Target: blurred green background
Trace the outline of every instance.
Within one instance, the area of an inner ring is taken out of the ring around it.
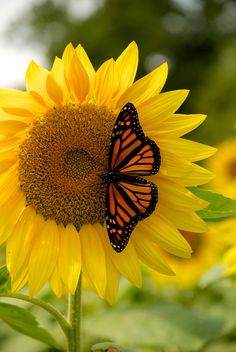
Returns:
[[[198,131],[198,139],[215,145],[220,142],[226,137],[235,135],[235,115],[236,101],[235,97],[236,79],[235,59],[236,55],[236,0],[147,0],[143,1],[127,0],[70,0],[59,1],[48,0],[37,2],[26,10],[10,27],[8,33],[9,39],[16,42],[19,49],[30,43],[34,45],[41,45],[49,64],[56,55],[61,55],[66,45],[71,42],[75,45],[81,43],[85,48],[96,68],[105,60],[111,57],[116,58],[133,39],[137,42],[140,52],[140,59],[138,77],[142,76],[166,60],[169,65],[169,75],[165,90],[186,88],[191,90],[191,94],[183,108],[186,113],[204,113],[208,115],[208,120]]]
[[[185,113],[203,113],[208,115],[207,121],[190,136],[194,139],[215,146],[227,138],[236,134],[236,1],[228,0],[89,0],[59,1],[47,0],[30,3],[14,22],[8,28],[5,35],[20,51],[25,45],[40,46],[49,67],[55,55],[60,56],[68,43],[82,44],[96,67],[110,57],[116,58],[133,39],[137,42],[140,53],[138,77],[142,76],[166,60],[169,65],[169,77],[164,90],[181,89],[191,89],[191,95],[180,110]],[[119,344],[123,344],[132,351],[189,352],[193,351],[212,352],[236,352],[236,290],[230,279],[223,279],[217,270],[207,273],[208,277],[192,288],[160,287],[154,285],[149,278],[145,277],[144,288],[140,290],[131,287],[126,281],[122,281],[119,301],[115,307],[110,307],[99,299],[91,292],[85,292],[83,306],[85,321],[83,338],[85,352],[89,351],[92,344],[110,339]],[[57,350],[48,348],[42,344],[18,335],[0,322],[0,352],[13,352],[18,349],[24,352],[52,352]],[[60,334],[54,322],[48,319],[46,315],[38,310],[32,308],[40,317],[40,321],[57,334]],[[54,304],[59,304],[64,311],[65,301],[57,302],[53,296],[46,292],[42,294]]]

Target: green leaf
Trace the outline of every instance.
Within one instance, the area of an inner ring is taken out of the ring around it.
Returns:
[[[10,287],[10,276],[6,266],[5,264],[4,266],[0,267],[0,291],[1,293],[6,292],[8,292]]]
[[[40,341],[45,343],[50,346],[57,347],[57,344],[53,337],[47,331],[40,327],[36,319],[32,314],[32,313],[27,310],[17,306],[0,302],[0,319],[2,320],[11,327],[17,331],[23,334]]]
[[[208,190],[202,189],[195,187],[197,188],[191,188],[190,191],[200,198],[209,202],[208,206],[202,210],[198,211],[198,214],[203,220],[208,221],[219,221],[236,215],[236,201],[232,199],[226,197],[222,195]]]
[[[169,304],[159,304],[157,305],[151,305],[138,308],[128,308],[116,310],[111,310],[101,313],[96,316],[87,317],[85,324],[85,329],[87,333],[94,336],[96,334],[95,338],[114,341],[126,347],[135,349],[140,348],[151,348],[155,349],[159,347],[171,348],[188,349],[191,345],[191,351],[197,351],[208,341],[222,334],[226,322],[214,316],[209,316],[204,312],[200,313],[190,309],[185,308],[181,306]]]

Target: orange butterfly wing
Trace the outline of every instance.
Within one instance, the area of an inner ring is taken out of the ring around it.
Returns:
[[[132,103],[128,103],[122,109],[115,123],[112,135],[109,159],[109,163],[110,169],[114,172],[118,172],[131,174],[138,176],[146,176],[158,173],[160,165],[160,151],[156,143],[149,138],[145,136],[139,122],[137,111]]]
[[[140,125],[137,112],[133,104],[127,103],[121,111],[115,123],[112,134],[109,158],[109,169],[105,179],[108,184],[106,198],[106,222],[109,238],[112,246],[117,252],[121,252],[126,246],[134,228],[139,221],[149,216],[154,210],[156,206],[158,197],[158,191],[156,185],[139,176],[149,176],[158,172],[160,165],[160,152],[158,146],[150,138],[146,137]]]
[[[126,246],[129,240],[131,234],[138,221],[143,219],[151,214],[154,210],[157,202],[158,194],[157,187],[152,183],[146,180],[131,177],[127,180],[122,180],[115,182],[109,182],[107,194],[107,202],[106,221],[109,238],[112,246],[117,252],[121,252]]]

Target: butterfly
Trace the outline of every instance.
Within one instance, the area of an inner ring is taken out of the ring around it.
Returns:
[[[131,234],[138,221],[142,220],[150,215],[155,209],[158,198],[158,190],[155,184],[142,177],[152,175],[157,173],[159,169],[161,161],[160,152],[159,148],[155,142],[145,135],[140,125],[137,111],[135,107],[132,103],[127,103],[121,110],[114,125],[110,145],[108,163],[108,172],[100,176],[106,183],[106,208],[105,212],[106,226],[110,242],[115,251],[122,252],[128,243]]]

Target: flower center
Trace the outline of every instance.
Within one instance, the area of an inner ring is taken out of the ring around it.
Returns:
[[[66,175],[73,177],[79,177],[84,174],[84,178],[90,171],[93,165],[93,160],[91,156],[90,156],[88,152],[82,149],[81,150],[77,149],[74,149],[66,151],[64,159],[64,170]]]
[[[230,179],[236,179],[236,160],[232,160],[228,163],[227,168],[227,173]]]
[[[51,218],[65,226],[70,223],[78,228],[84,224],[104,220],[105,207],[106,185],[100,178],[107,170],[110,139],[115,119],[113,112],[104,107],[97,107],[93,105],[85,105],[83,106],[67,106],[48,110],[45,115],[34,122],[28,137],[20,149],[19,160],[19,177],[21,188],[26,198],[26,204],[31,206],[46,219]]]

